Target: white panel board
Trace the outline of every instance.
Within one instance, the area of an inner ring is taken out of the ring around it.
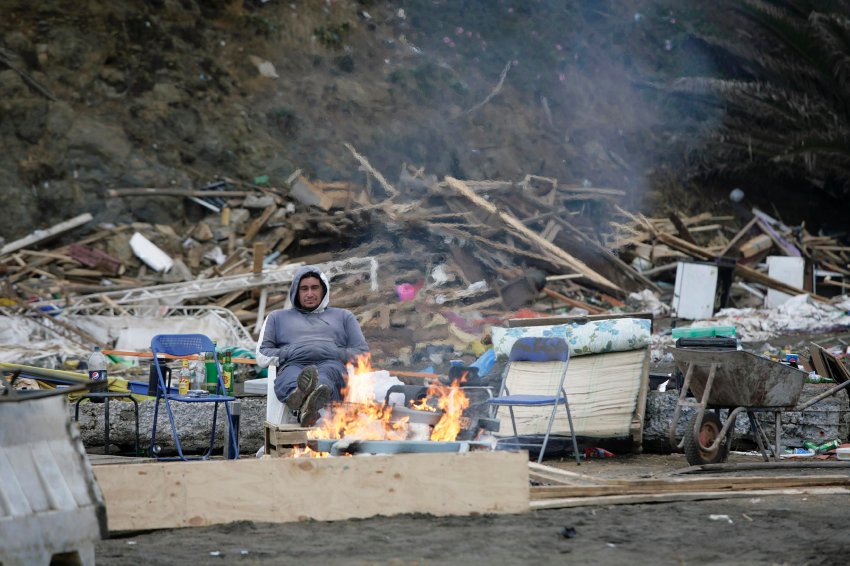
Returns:
[[[678,262],[672,307],[674,316],[681,319],[694,320],[709,318],[713,315],[717,283],[718,269],[716,265],[686,262]]]
[[[768,276],[789,285],[802,289],[804,284],[805,259],[802,257],[778,256],[768,256],[766,259],[768,267]],[[765,301],[765,307],[770,308],[774,308],[784,303],[791,298],[791,295],[773,289],[769,289]]]

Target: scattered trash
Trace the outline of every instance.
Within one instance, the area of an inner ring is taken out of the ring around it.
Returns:
[[[584,451],[585,458],[606,458],[613,457],[616,455],[602,448],[596,447],[586,448]]]
[[[723,514],[711,514],[713,515],[709,515],[709,519],[715,521],[725,521],[729,523],[730,524],[734,524],[734,521],[731,519],[729,515]]]
[[[564,538],[573,538],[578,534],[575,528],[571,526],[563,526],[559,531],[560,536]]]

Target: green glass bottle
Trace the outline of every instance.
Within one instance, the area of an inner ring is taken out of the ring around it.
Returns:
[[[214,352],[207,352],[205,355],[205,365],[206,383],[207,391],[211,394],[217,394],[218,390],[218,373],[216,367],[216,360],[214,356]]]
[[[235,366],[231,358],[231,351],[226,351],[224,364],[222,366],[222,376],[226,394],[232,395],[234,386],[234,374]]]

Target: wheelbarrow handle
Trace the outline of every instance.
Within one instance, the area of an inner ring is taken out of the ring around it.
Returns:
[[[850,380],[848,380],[809,400],[797,406],[794,410],[801,412],[825,398],[833,395],[844,389],[850,388]]]

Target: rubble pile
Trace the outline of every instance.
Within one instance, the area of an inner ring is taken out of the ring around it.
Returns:
[[[365,174],[365,183],[312,181],[296,170],[279,188],[260,177],[249,182],[223,178],[194,191],[169,188],[120,188],[107,191],[108,198],[170,197],[198,203],[192,217],[179,224],[93,224],[90,214],[71,219],[2,247],[3,314],[28,317],[86,350],[100,341],[74,323],[70,315],[94,312],[125,316],[141,305],[217,307],[231,312],[254,340],[268,311],[285,307],[292,269],[305,264],[324,264],[332,276],[332,304],[355,312],[379,365],[390,367],[441,363],[457,353],[480,354],[486,347],[486,328],[507,318],[544,314],[597,315],[615,311],[649,311],[659,318],[677,315],[669,307],[678,262],[714,263],[721,272],[717,308],[760,306],[770,291],[809,297],[833,314],[827,295],[843,290],[850,250],[829,237],[811,235],[802,227],[789,227],[756,209],[744,227],[735,230],[732,216],[670,214],[668,218],[649,218],[623,209],[624,190],[564,184],[555,179],[529,175],[519,181],[440,179],[405,164],[396,181],[391,183],[351,146],[347,146]],[[798,258],[805,277],[797,286],[770,275],[761,262],[776,255]],[[49,247],[61,235],[63,244]]]

